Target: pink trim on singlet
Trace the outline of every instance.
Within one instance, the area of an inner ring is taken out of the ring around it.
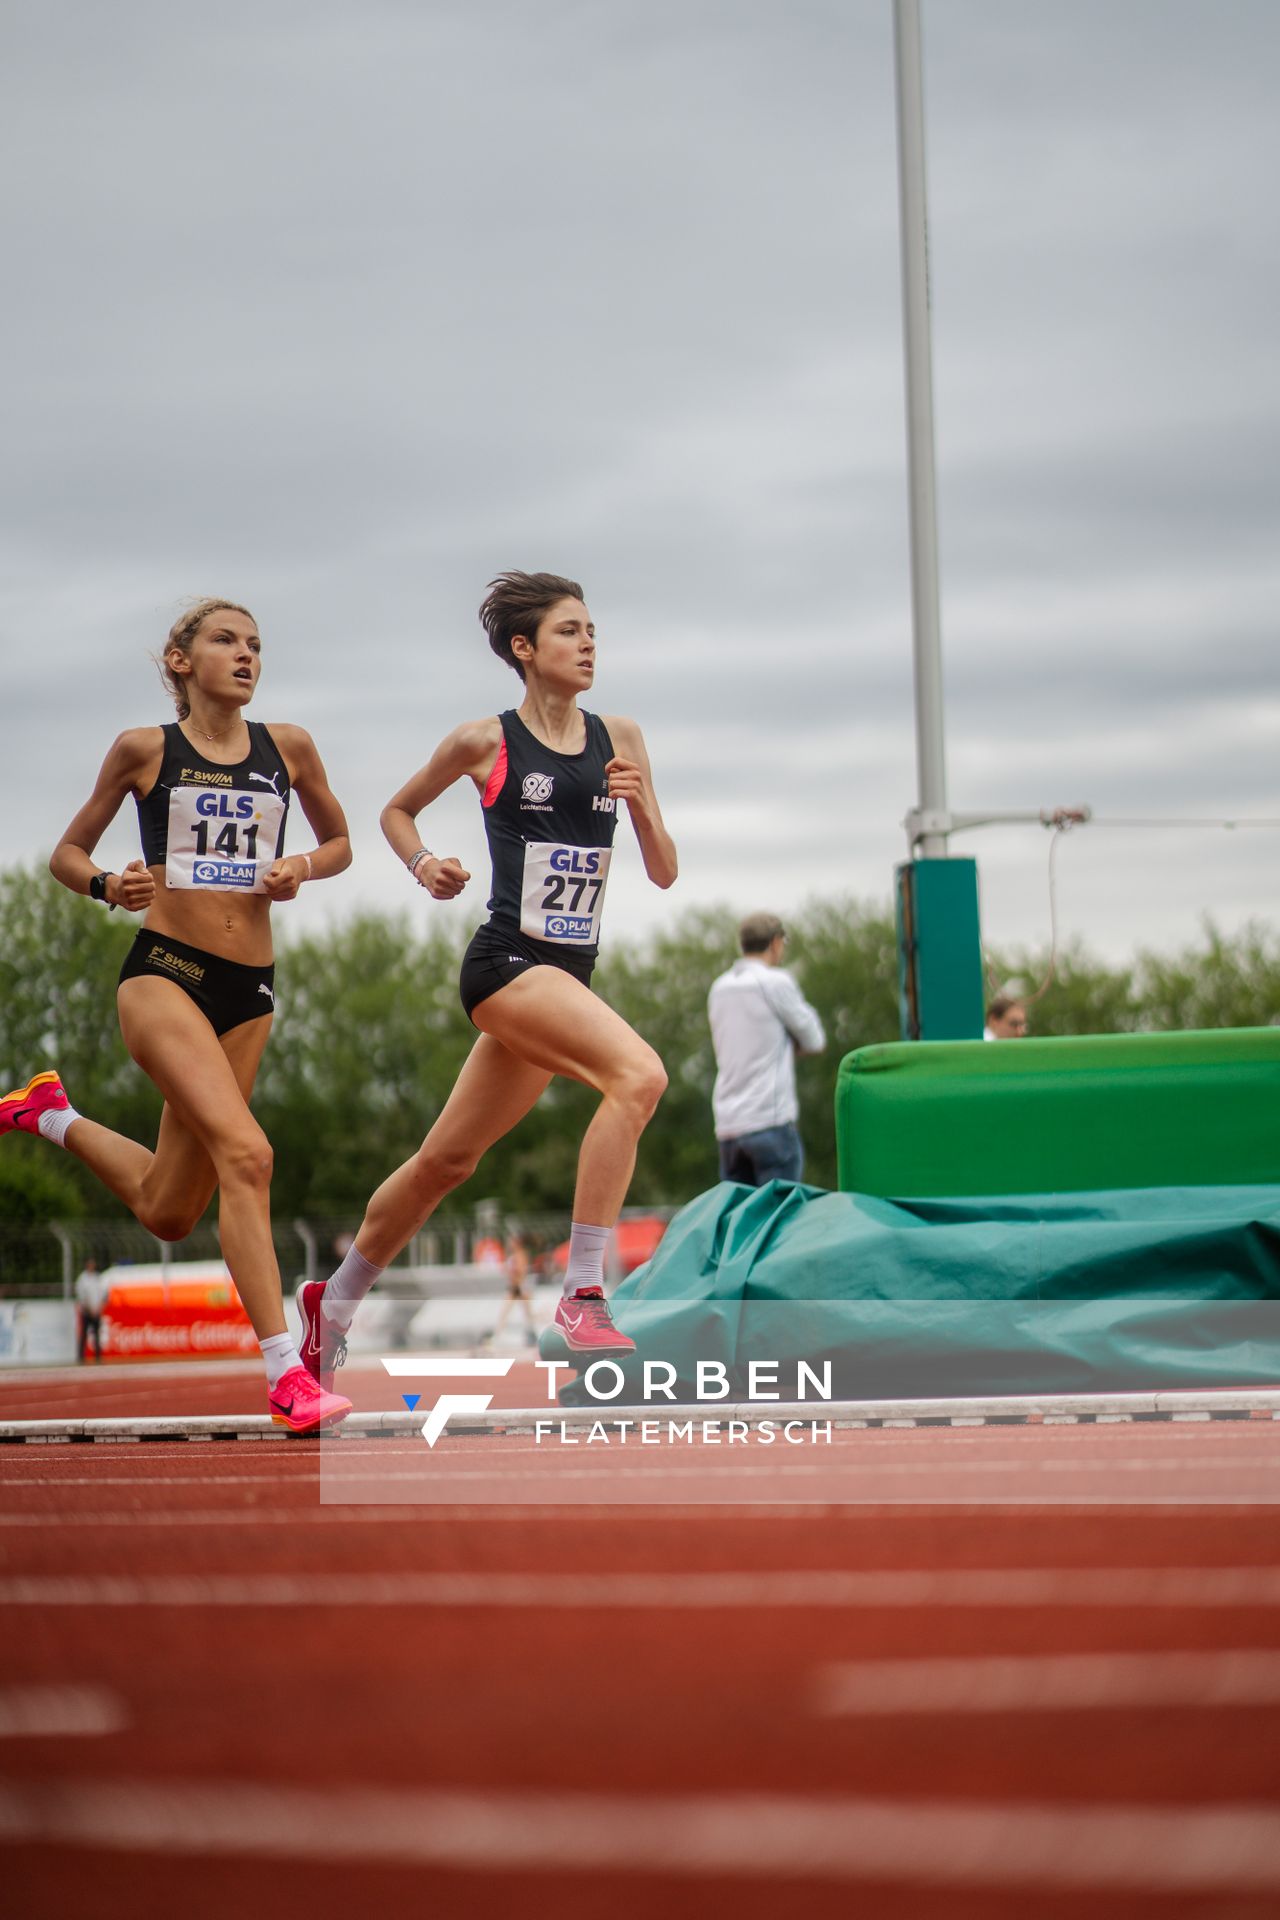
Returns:
[[[482,807],[487,808],[493,805],[500,794],[505,783],[508,767],[507,743],[504,736],[497,756],[482,795]]]

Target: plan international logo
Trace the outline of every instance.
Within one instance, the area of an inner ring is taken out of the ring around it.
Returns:
[[[698,1361],[695,1374],[696,1401],[681,1403],[680,1416],[656,1411],[677,1401],[677,1368],[663,1359],[643,1361],[641,1378],[629,1381],[617,1361],[599,1358],[582,1371],[582,1383],[589,1400],[604,1409],[630,1389],[624,1412],[606,1415],[588,1426],[552,1417],[533,1418],[535,1445],[776,1445],[832,1444],[831,1420],[759,1417],[754,1410],[783,1399],[780,1362],[757,1360],[746,1366],[747,1396],[736,1395],[727,1368],[719,1361]],[[498,1380],[507,1376],[516,1362],[509,1359],[440,1359],[424,1356],[384,1356],[381,1363],[392,1377],[410,1379]],[[493,1393],[444,1393],[431,1406],[420,1432],[433,1448],[454,1414],[481,1414],[491,1409]],[[816,1369],[803,1360],[796,1363],[792,1404],[810,1399],[829,1402],[832,1397],[830,1360]],[[561,1374],[571,1375],[579,1370],[568,1362],[537,1360],[534,1369],[546,1379],[546,1405],[555,1406]],[[422,1395],[402,1393],[408,1411],[416,1411]],[[719,1403],[726,1411],[708,1417],[707,1408]]]

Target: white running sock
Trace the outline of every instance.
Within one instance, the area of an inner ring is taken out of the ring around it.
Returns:
[[[66,1147],[66,1134],[71,1124],[82,1117],[74,1108],[69,1105],[63,1110],[46,1110],[37,1116],[37,1130],[40,1136],[61,1146]]]
[[[372,1288],[383,1269],[367,1261],[353,1245],[334,1274],[325,1285],[321,1301],[321,1313],[325,1322],[346,1333],[350,1328],[358,1306]]]
[[[612,1228],[574,1222],[571,1227],[570,1246],[562,1292],[566,1298],[582,1287],[603,1286],[603,1271],[604,1255]]]
[[[259,1342],[267,1373],[268,1392],[274,1392],[281,1378],[292,1369],[302,1364],[292,1336],[286,1332],[268,1338]]]

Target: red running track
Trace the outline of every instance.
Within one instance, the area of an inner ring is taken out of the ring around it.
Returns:
[[[1280,1910],[1280,1778],[1273,1730],[1280,1701],[1280,1526],[1265,1497],[1233,1505],[1233,1487],[1266,1488],[1280,1463],[1280,1422],[877,1432],[841,1435],[840,1460],[918,1475],[914,1504],[598,1508],[564,1505],[321,1505],[319,1447],[288,1441],[0,1446],[0,1821],[7,1909],[25,1916],[256,1915],[288,1908],[320,1917],[427,1907],[438,1914],[693,1917],[714,1902],[750,1920],[791,1910],[964,1920],[1167,1915],[1259,1920]],[[113,1368],[102,1377],[0,1385],[0,1418],[243,1409],[252,1373]],[[345,1472],[393,1472],[418,1443],[370,1440],[336,1448]],[[531,1468],[515,1442],[458,1441],[454,1458],[485,1458],[495,1486]],[[1099,1483],[1130,1489],[1139,1456],[1155,1462],[1163,1504],[1098,1505]],[[955,1461],[962,1478],[1031,1490],[1022,1505],[956,1500]]]

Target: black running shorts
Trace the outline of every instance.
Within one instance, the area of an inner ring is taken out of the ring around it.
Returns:
[[[562,952],[487,924],[477,930],[464,954],[459,979],[459,990],[464,1010],[470,1019],[475,1007],[533,966],[548,965],[557,967],[589,986],[596,957],[570,951]]]
[[[235,962],[145,929],[139,932],[120,972],[120,983],[142,977],[169,979],[183,989],[209,1021],[217,1037],[244,1023],[274,1012],[274,966],[256,967]]]

